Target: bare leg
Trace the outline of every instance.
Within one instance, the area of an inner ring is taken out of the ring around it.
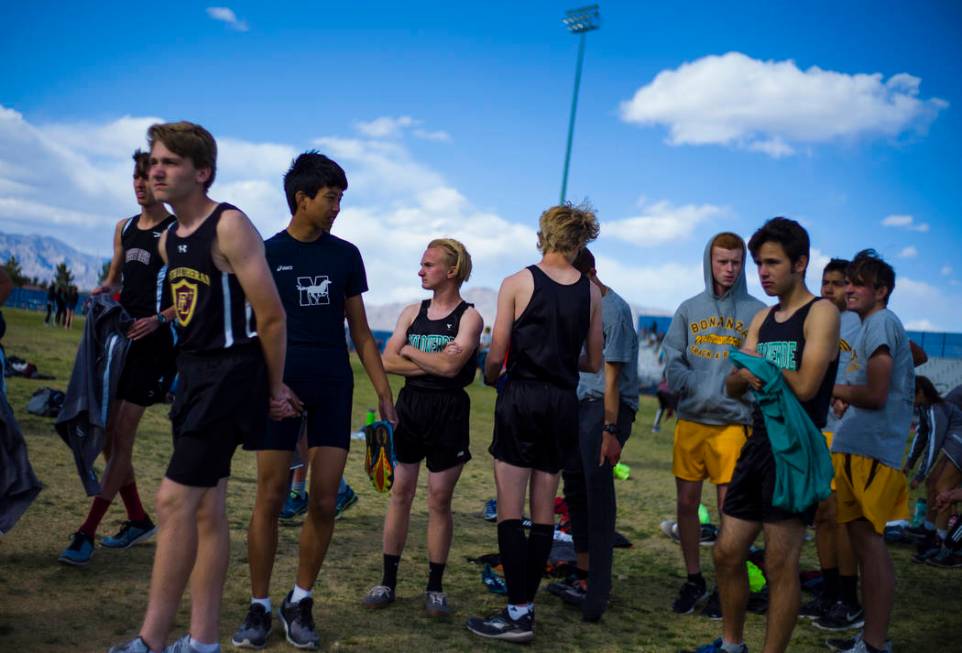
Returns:
[[[941,471],[935,483],[935,495],[958,487],[962,481],[962,472],[953,464],[950,463],[942,465]],[[953,505],[949,504],[936,514],[935,524],[937,529],[947,529],[948,521],[952,513]]]
[[[726,641],[733,643],[741,643],[744,639],[743,631],[749,590],[748,577],[745,563],[749,547],[755,539],[761,529],[761,524],[732,517],[726,516],[714,549],[714,558],[716,577],[723,620],[723,636]]]
[[[98,496],[107,501],[112,501],[121,488],[134,481],[134,472],[132,462],[132,452],[138,426],[145,410],[145,407],[124,401],[118,401],[114,405],[110,422],[108,439],[110,443],[109,453],[105,450],[107,461],[101,483],[101,490]]]
[[[398,463],[395,468],[395,476],[387,512],[385,516],[383,538],[383,553],[400,556],[403,550],[408,532],[410,511],[416,493],[420,464]]]
[[[201,501],[197,515],[197,551],[196,562],[190,578],[191,610],[190,635],[201,642],[214,643],[219,640],[219,617],[230,554],[229,526],[226,516],[226,498],[227,478],[222,478],[216,487],[208,490]]]
[[[815,517],[815,544],[820,565],[822,569],[835,569],[839,567],[838,552],[838,538],[836,533],[839,529],[836,518],[836,497],[834,491],[830,496],[819,504]]]
[[[676,477],[677,501],[677,521],[679,537],[687,574],[700,574],[700,554],[699,550],[700,530],[698,511],[701,499],[702,481],[688,481]]]
[[[296,582],[299,587],[309,590],[313,587],[325,557],[333,533],[337,490],[344,468],[348,451],[337,447],[313,447],[309,453],[311,469],[310,478],[309,509],[302,528],[299,544],[299,562]]]
[[[278,533],[278,519],[287,491],[288,470],[292,456],[292,452],[277,450],[256,451],[257,467],[257,484],[255,502],[248,529],[248,557],[253,598],[268,598],[273,564],[275,559]]]
[[[769,605],[767,613],[765,643],[762,653],[781,653],[787,650],[797,620],[800,603],[799,558],[804,536],[805,525],[798,519],[790,519],[782,521],[764,524],[766,549],[765,564],[766,577],[769,584]]]
[[[151,649],[158,650],[163,649],[197,556],[198,542],[197,518],[199,507],[209,488],[189,487],[164,477],[157,493],[157,514],[159,526],[146,614],[140,633]]]
[[[497,501],[498,523],[505,520],[522,519],[525,496],[529,480],[533,470],[529,468],[521,468],[495,459],[494,466],[497,495]]]
[[[429,561],[433,563],[446,563],[451,545],[453,534],[453,519],[451,509],[451,504],[454,488],[463,469],[463,465],[457,466],[437,473],[429,472],[428,479],[428,507],[429,513],[427,543]]]
[[[861,519],[847,523],[848,532],[856,555],[859,561],[862,581],[862,599],[865,617],[863,636],[865,642],[877,648],[883,648],[890,619],[894,596],[895,575],[892,561],[883,537],[875,532],[873,525],[866,520]]]

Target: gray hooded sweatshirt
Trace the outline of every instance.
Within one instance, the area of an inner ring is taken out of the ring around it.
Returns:
[[[733,367],[728,357],[729,348],[742,346],[752,319],[766,305],[748,293],[744,264],[734,285],[723,295],[715,296],[711,260],[711,246],[714,236],[706,244],[703,258],[705,291],[684,301],[677,309],[662,345],[667,356],[666,376],[671,391],[677,395],[679,401],[677,410],[679,418],[708,425],[751,424],[751,404],[746,393],[745,399],[734,399],[726,395],[723,381]]]

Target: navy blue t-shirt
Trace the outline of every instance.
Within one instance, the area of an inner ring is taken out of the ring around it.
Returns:
[[[364,266],[359,250],[353,244],[330,234],[324,234],[312,242],[300,242],[284,230],[265,241],[266,256],[287,316],[288,353],[284,379],[299,379],[351,375],[345,333],[345,300],[368,290]]]

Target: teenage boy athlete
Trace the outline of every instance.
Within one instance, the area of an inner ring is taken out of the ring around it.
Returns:
[[[330,233],[348,183],[344,171],[336,162],[312,150],[296,157],[284,178],[284,188],[292,218],[287,228],[266,241],[266,256],[287,316],[287,352],[284,380],[303,403],[304,415],[273,422],[244,448],[257,450],[258,488],[248,533],[248,552],[253,596],[246,619],[231,639],[237,647],[262,648],[271,634],[270,579],[277,546],[278,518],[288,490],[289,467],[305,419],[309,452],[304,464],[311,465],[308,510],[300,535],[298,568],[295,583],[278,610],[288,642],[299,648],[318,648],[320,639],[312,617],[312,589],[333,535],[337,491],[350,445],[353,378],[344,331],[345,315],[357,353],[378,395],[381,417],[396,423],[391,390],[366,318],[362,295],[368,289],[362,257],[354,245]]]
[[[824,630],[839,630],[859,627],[862,622],[862,612],[858,599],[858,578],[857,563],[845,529],[837,524],[835,485],[833,481],[831,497],[819,503],[814,519],[815,541],[823,582],[820,594],[800,608],[800,615],[814,620],[815,625]],[[848,310],[845,294],[848,260],[832,258],[822,271],[821,296],[832,301],[840,312],[840,334],[838,368],[835,383],[843,383],[853,344],[862,324],[856,312]],[[834,407],[830,407],[823,432],[829,447],[843,417],[837,414]]]
[[[683,302],[676,311],[662,346],[667,355],[666,376],[670,390],[678,397],[677,420],[674,436],[672,471],[676,479],[677,501],[677,526],[687,577],[672,605],[674,613],[689,614],[708,594],[700,563],[700,524],[698,515],[703,481],[707,479],[716,486],[719,513],[751,420],[750,404],[746,399],[726,396],[723,381],[731,369],[728,352],[732,346],[741,347],[751,320],[765,304],[748,294],[744,264],[746,251],[744,241],[736,234],[724,232],[713,236],[706,245],[703,260],[705,290]]]
[[[764,418],[756,405],[753,411],[753,430],[739,456],[723,508],[724,517],[714,554],[723,622],[723,637],[698,649],[698,653],[733,653],[748,652],[742,639],[749,588],[745,563],[750,545],[764,530],[766,575],[770,590],[764,653],[786,651],[797,618],[800,599],[798,563],[806,525],[811,522],[816,504],[797,514],[773,505],[776,466]],[[760,280],[766,295],[778,297],[778,305],[761,310],[752,320],[743,349],[768,360],[780,367],[786,383],[786,392],[792,392],[816,427],[824,427],[836,373],[839,343],[839,315],[835,305],[812,294],[805,285],[805,273],[809,260],[809,236],[797,222],[783,218],[772,218],[751,237],[748,248],[757,265]],[[760,389],[763,383],[746,369],[732,371],[726,380],[726,392],[731,396],[742,397],[749,388]]]
[[[118,492],[121,496],[127,512],[127,518],[117,535],[102,538],[101,545],[108,548],[124,549],[152,535],[156,527],[143,508],[136,484],[132,462],[133,445],[138,426],[146,407],[163,400],[175,372],[172,332],[167,324],[174,314],[168,298],[161,294],[166,270],[157,248],[160,235],[176,220],[154,196],[148,184],[149,154],[138,149],[134,154],[133,186],[140,213],[117,223],[114,234],[114,250],[108,273],[102,285],[92,291],[92,295],[120,291],[120,303],[135,321],[127,335],[132,341],[111,408],[104,451],[106,462],[99,494],[93,499],[88,515],[58,560],[67,564],[84,566],[93,554],[96,530]],[[161,311],[162,301],[167,308]]]
[[[908,518],[906,478],[901,471],[906,439],[912,420],[915,390],[913,358],[907,335],[899,319],[887,306],[895,285],[895,270],[872,250],[864,250],[856,255],[848,269],[846,294],[849,308],[861,317],[862,326],[854,345],[847,378],[849,385],[835,385],[834,396],[848,406],[848,412],[833,440],[832,449],[836,475],[838,522],[846,526],[861,569],[864,627],[861,635],[854,640],[830,641],[838,649],[872,653],[891,650],[886,637],[894,598],[895,572],[883,535],[887,521]]]
[[[602,326],[599,289],[570,264],[580,251],[599,234],[599,225],[592,209],[565,204],[547,209],[539,218],[538,247],[543,255],[541,261],[506,278],[500,288],[491,348],[486,362],[485,381],[502,386],[496,401],[493,441],[488,451],[493,455],[497,497],[498,545],[507,586],[508,604],[504,610],[487,618],[472,617],[466,627],[479,636],[517,642],[530,641],[534,635],[534,600],[553,541],[554,500],[563,463],[578,446],[578,403],[576,391],[579,370],[596,373],[601,368]],[[531,535],[526,539],[522,524],[525,494],[530,486]],[[498,378],[507,355],[507,379]]]
[[[622,448],[629,437],[637,408],[640,388],[637,372],[638,340],[628,304],[598,277],[593,254],[585,247],[572,264],[600,290],[603,333],[603,369],[597,374],[581,372],[577,388],[579,429],[578,447],[570,451],[563,473],[565,500],[569,509],[572,535],[577,558],[575,577],[567,582],[550,585],[548,589],[567,602],[581,607],[583,618],[591,622],[598,621],[606,610],[611,589],[611,574],[613,546],[617,508],[612,468],[620,458]]]
[[[260,432],[269,413],[275,420],[300,412],[300,402],[282,382],[286,344],[285,315],[264,256],[261,238],[247,216],[232,205],[211,200],[207,194],[216,172],[216,142],[206,129],[190,122],[151,125],[147,133],[151,151],[150,184],[156,199],[172,206],[178,221],[160,237],[159,250],[168,267],[168,276],[177,322],[180,386],[171,413],[174,441],[172,457],[157,493],[159,527],[146,616],[136,639],[110,649],[110,653],[215,653],[221,650],[218,641],[219,614],[229,557],[229,533],[225,510],[226,489],[232,455],[238,443]],[[190,583],[191,611],[189,634],[163,649],[188,579]]]
[[[408,531],[410,511],[416,491],[421,459],[425,459],[428,472],[428,518],[427,541],[429,569],[424,605],[428,615],[442,617],[451,614],[441,581],[453,538],[452,495],[464,465],[470,459],[469,424],[470,400],[464,388],[472,383],[477,369],[477,353],[483,321],[478,311],[460,296],[460,287],[471,274],[471,258],[464,245],[453,238],[431,240],[421,259],[419,274],[422,288],[432,291],[432,298],[405,307],[384,350],[383,361],[386,371],[407,378],[397,400],[398,426],[394,436],[397,459],[390,501],[384,523],[382,581],[366,594],[363,605],[372,608],[384,607],[395,601],[398,566]]]

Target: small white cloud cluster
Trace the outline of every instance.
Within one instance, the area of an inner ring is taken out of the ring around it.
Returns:
[[[247,32],[249,29],[247,22],[239,19],[234,11],[227,7],[208,7],[206,11],[209,17],[213,19],[224,23],[234,30],[241,32]]]
[[[888,216],[882,220],[881,224],[887,227],[898,228],[925,233],[929,231],[930,225],[924,222],[920,223],[916,223],[914,217],[910,215],[900,215],[894,214]]]
[[[383,116],[367,122],[361,121],[355,122],[355,128],[363,135],[370,138],[400,138],[408,129],[416,137],[423,140],[442,142],[451,142],[450,134],[442,130],[425,130],[419,126],[423,123],[409,116],[401,116],[395,117]]]
[[[675,205],[665,200],[649,203],[642,199],[639,203],[640,215],[602,223],[602,236],[617,238],[641,247],[657,247],[686,240],[700,224],[726,215],[725,209],[711,204],[696,204]]]

